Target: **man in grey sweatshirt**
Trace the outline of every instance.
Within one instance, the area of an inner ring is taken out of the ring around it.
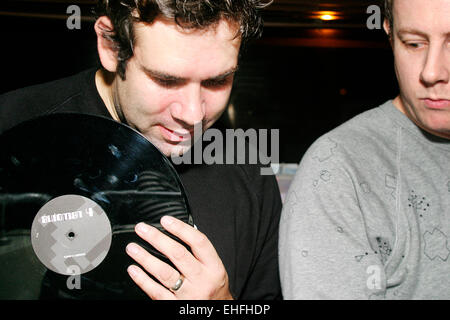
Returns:
[[[387,13],[384,27],[391,41],[400,93],[395,99],[357,116],[318,139],[305,154],[287,196],[280,226],[280,262],[283,296],[287,299],[450,299],[450,18],[450,0],[386,0]]]

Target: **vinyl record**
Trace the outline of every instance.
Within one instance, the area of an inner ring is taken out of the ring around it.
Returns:
[[[171,215],[193,226],[193,222],[186,195],[180,180],[170,161],[143,136],[132,128],[109,119],[97,116],[71,113],[48,115],[24,122],[0,135],[0,234],[0,299],[126,299],[147,298],[145,294],[135,285],[126,272],[127,267],[134,262],[125,252],[126,245],[131,242],[137,243],[164,261],[172,265],[168,259],[135,234],[134,227],[138,222],[145,222],[154,226],[181,243],[179,239],[166,232],[159,223],[161,216]]]

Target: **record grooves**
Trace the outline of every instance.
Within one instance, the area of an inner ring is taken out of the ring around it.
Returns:
[[[166,233],[158,222],[163,215],[171,215],[193,226],[189,204],[179,177],[168,159],[141,134],[127,126],[103,117],[72,113],[68,114],[54,114],[27,121],[3,133],[0,137],[0,227],[0,299],[53,299],[58,298],[81,299],[130,299],[146,297],[127,275],[126,267],[134,262],[125,254],[125,247],[130,242],[136,242],[169,264],[168,259],[152,248],[135,234],[134,227],[138,222],[145,222],[154,226]],[[78,271],[81,288],[71,288],[68,278]]]

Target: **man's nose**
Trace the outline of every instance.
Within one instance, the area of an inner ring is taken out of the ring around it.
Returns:
[[[202,90],[201,85],[197,84],[189,84],[183,88],[179,100],[173,107],[171,112],[173,117],[177,120],[184,123],[185,126],[192,127],[197,124],[201,123],[204,119],[205,115],[205,102],[202,94]]]
[[[449,83],[450,73],[450,56],[447,48],[443,48],[438,45],[430,46],[427,53],[425,62],[420,76],[422,82],[425,86],[429,87],[441,82],[445,83]]]

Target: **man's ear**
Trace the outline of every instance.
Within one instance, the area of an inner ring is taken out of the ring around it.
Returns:
[[[110,72],[116,72],[117,67],[118,63],[117,56],[117,50],[115,47],[113,41],[104,36],[107,33],[113,33],[114,29],[110,19],[105,16],[100,16],[96,21],[94,27],[95,31],[97,35],[97,44],[100,61],[103,67]]]
[[[392,40],[393,42],[392,35],[392,31],[390,27],[390,23],[389,23],[388,19],[384,19],[383,26],[384,31],[385,31],[389,38],[389,40],[392,46]]]

